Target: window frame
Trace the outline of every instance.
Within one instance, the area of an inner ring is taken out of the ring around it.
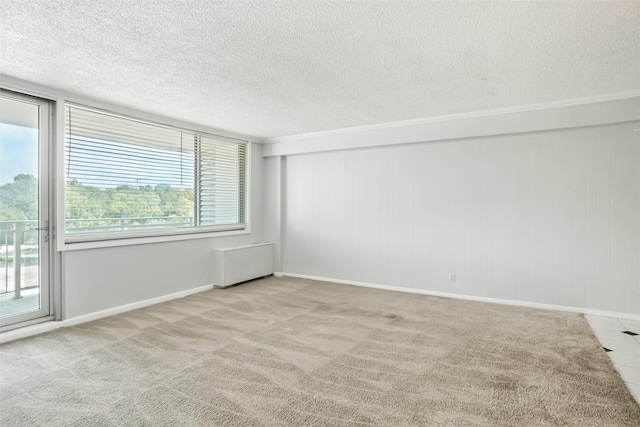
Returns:
[[[57,183],[55,196],[57,213],[56,220],[57,251],[68,251],[133,245],[230,236],[251,234],[251,212],[253,160],[253,149],[255,142],[248,138],[185,122],[110,104],[66,98],[56,98],[55,108],[56,162]],[[128,233],[96,233],[92,235],[67,235],[65,227],[65,182],[66,131],[65,112],[68,105],[79,106],[160,126],[172,128],[246,143],[245,178],[245,223],[241,224],[183,228],[170,228]]]

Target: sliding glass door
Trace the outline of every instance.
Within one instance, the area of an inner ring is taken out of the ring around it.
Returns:
[[[0,326],[4,331],[15,325],[50,316],[49,246],[49,160],[49,106],[48,101],[3,90],[0,94]]]

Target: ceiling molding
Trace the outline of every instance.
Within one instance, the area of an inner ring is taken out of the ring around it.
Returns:
[[[496,115],[548,109],[551,108],[590,104],[598,102],[611,101],[632,98],[640,96],[640,90],[636,90],[596,96],[578,98],[567,100],[534,104],[522,106],[518,106],[456,114],[433,117],[406,120],[351,127],[322,131],[262,139],[264,143],[294,142],[304,139],[349,133],[422,124],[461,119],[473,117],[482,117]]]
[[[274,142],[298,139],[309,132],[382,129],[382,125],[424,124],[423,116],[439,121],[471,116],[465,113],[550,102],[640,89],[640,56],[637,51],[640,2],[626,1],[504,1],[496,2],[450,1],[231,1],[189,0],[187,7],[180,1],[139,0],[122,2],[89,0],[59,1],[2,0],[2,24],[0,28],[0,73],[134,109]]]
[[[509,108],[498,109],[469,113],[356,127],[266,139],[263,153],[265,157],[390,145],[447,140],[578,127],[640,120],[640,90],[548,103]]]

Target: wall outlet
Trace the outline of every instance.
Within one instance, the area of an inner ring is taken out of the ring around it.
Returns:
[[[449,281],[451,282],[455,282],[456,278],[456,277],[455,273],[450,273],[449,276]]]

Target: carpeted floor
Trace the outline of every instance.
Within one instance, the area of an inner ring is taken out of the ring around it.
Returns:
[[[433,297],[287,278],[269,278],[222,290],[214,290],[0,346],[0,425],[5,426],[112,425],[135,426],[389,426],[544,425],[599,426],[640,425],[640,408],[626,389],[582,315]]]

